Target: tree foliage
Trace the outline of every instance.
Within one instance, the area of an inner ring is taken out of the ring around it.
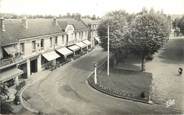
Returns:
[[[107,49],[107,30],[108,24],[110,27],[110,49],[112,53],[120,55],[120,54],[122,50],[126,50],[130,51],[135,54],[142,57],[142,68],[143,70],[144,60],[146,56],[154,54],[157,50],[163,46],[163,45],[167,40],[169,36],[171,25],[170,27],[170,22],[168,17],[162,13],[156,13],[153,9],[149,11],[145,10],[135,15],[130,15],[123,11],[117,11],[108,13],[103,19],[98,28],[98,34],[101,40],[101,46],[105,49]]]
[[[110,32],[109,31],[110,41],[110,51],[114,53],[114,54],[118,54],[121,53],[121,49],[122,49],[126,46],[126,42],[123,40],[125,40],[124,37],[126,32],[124,32],[128,29],[126,29],[128,24],[126,19],[127,13],[126,13],[123,11],[116,11],[108,13],[105,17],[104,16],[102,21],[101,21],[97,30],[98,34],[99,37],[100,35],[101,45],[106,51],[107,49],[107,36],[108,38],[107,32],[108,24],[109,26],[109,30]]]
[[[158,14],[154,13],[144,13],[140,15],[137,15],[135,19],[130,26],[130,32],[128,37],[129,45],[130,50],[135,54],[136,54],[142,57],[142,69],[144,69],[144,60],[146,56],[154,54],[157,50],[163,46],[163,45],[168,39],[170,31],[170,23],[165,15]]]
[[[184,35],[184,16],[180,18],[177,26],[179,27],[181,33]]]

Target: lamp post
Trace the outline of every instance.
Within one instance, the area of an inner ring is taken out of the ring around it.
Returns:
[[[107,76],[109,76],[109,23],[108,25],[107,32],[108,36],[107,45]]]

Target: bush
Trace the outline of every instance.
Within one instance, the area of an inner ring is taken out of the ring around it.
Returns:
[[[153,55],[148,55],[148,57],[147,55],[145,59],[149,61],[153,60]]]

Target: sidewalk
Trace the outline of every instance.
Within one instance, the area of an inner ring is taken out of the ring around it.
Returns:
[[[45,79],[47,75],[48,77],[48,74],[52,71],[48,70],[44,70],[36,73],[34,73],[30,76],[31,77],[26,80],[26,85],[31,85],[44,79],[44,77]]]
[[[24,98],[23,100],[23,94],[26,89],[30,86],[42,80],[48,76],[48,74],[52,71],[47,70],[43,70],[45,71],[38,72],[31,75],[30,78],[29,77],[26,81],[26,85],[21,91],[20,96],[20,100],[23,107],[29,111],[34,113],[38,113],[40,111],[35,110]]]
[[[21,93],[21,102],[24,107],[24,108],[33,113],[37,113],[41,110],[43,110],[40,108],[44,107],[48,109],[49,112],[49,107],[45,107],[46,102],[45,101],[41,96],[40,98],[39,92],[36,93],[33,91],[37,90],[37,86],[39,87],[39,83],[43,81],[43,80],[49,78],[47,77],[52,76],[52,72],[54,72],[49,70],[43,70],[45,71],[38,72],[31,75],[26,81],[26,85],[23,89]],[[93,48],[93,51],[86,53],[88,54],[83,55],[76,59],[68,63],[63,65],[63,66],[67,66],[70,65],[79,59],[81,59],[86,56],[90,54],[92,52],[96,51],[96,47],[94,50]],[[39,105],[36,105],[30,103],[35,103],[35,101],[39,102]],[[53,70],[55,71],[59,71],[58,67],[56,70]],[[33,84],[38,85],[34,87],[31,86],[33,85],[35,85]],[[32,99],[32,97],[33,96],[36,98]],[[36,100],[33,99],[37,98],[36,99]],[[59,68],[61,68],[60,66]],[[32,94],[29,94],[30,93]]]

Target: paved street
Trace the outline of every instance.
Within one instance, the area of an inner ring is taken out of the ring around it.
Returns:
[[[181,67],[183,68],[184,66],[184,48],[183,50],[184,39],[174,39],[174,37],[171,41],[170,39],[166,46],[155,55],[153,60],[149,62],[146,63],[146,70],[149,72],[153,73],[153,86],[154,84],[153,91],[153,99],[158,102],[162,104],[166,105],[166,101],[174,99],[175,100],[174,103],[170,104],[172,105],[170,106],[184,111],[184,104],[183,106],[184,100],[184,75],[179,76],[178,73],[178,68]]]
[[[97,62],[105,58],[106,54],[102,49],[98,47],[92,52],[82,57],[51,72],[45,79],[40,82],[33,85],[27,89],[24,93],[25,97],[29,98],[29,102],[34,108],[39,110],[45,113],[52,114],[56,114],[79,115],[120,115],[128,113],[141,114],[152,113],[156,114],[161,113],[174,113],[177,111],[157,105],[151,105],[138,102],[135,102],[117,98],[112,97],[101,93],[91,88],[86,82],[87,77],[92,70],[93,70],[93,66],[94,62]]]

